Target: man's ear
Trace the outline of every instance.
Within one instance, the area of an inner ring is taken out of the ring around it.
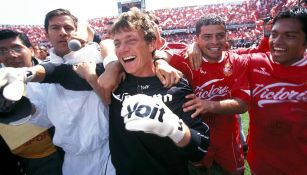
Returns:
[[[48,41],[49,41],[49,34],[46,30],[45,32],[45,35]]]
[[[154,41],[149,42],[149,48],[151,53],[153,53],[154,50],[156,50],[156,43],[155,45],[156,41],[157,40],[152,40]]]
[[[194,37],[194,41],[197,42],[198,42],[198,35],[195,35]]]
[[[31,51],[31,55],[32,57],[35,56],[34,48],[33,47],[29,47],[30,51]]]

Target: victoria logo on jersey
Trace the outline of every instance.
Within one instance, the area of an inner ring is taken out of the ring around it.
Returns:
[[[210,100],[216,97],[223,97],[229,95],[230,89],[228,86],[221,86],[222,83],[219,82],[221,82],[225,79],[223,78],[221,79],[214,79],[207,82],[206,82],[200,86],[196,86],[195,91],[196,96],[202,99],[205,99]]]
[[[257,68],[259,69],[255,68],[254,67],[253,72],[256,72],[262,74],[262,75],[271,76],[271,74],[266,71],[266,68],[262,67]]]
[[[266,104],[286,103],[287,102],[295,103],[302,102],[307,102],[307,90],[304,89],[304,84],[294,84],[290,83],[278,82],[279,83],[274,83],[266,85],[261,84],[257,84],[253,91],[252,92],[253,97],[258,100],[258,107],[262,107]]]

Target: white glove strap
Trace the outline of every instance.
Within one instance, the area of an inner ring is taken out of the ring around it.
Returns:
[[[24,81],[27,82],[25,83],[29,82],[34,79],[36,75],[36,71],[32,70],[26,70],[25,73],[25,77],[24,75],[25,79]]]
[[[115,56],[117,55],[108,55],[110,56],[106,56],[103,60],[103,64],[105,68],[110,62],[118,60],[119,59]]]
[[[179,143],[184,137],[185,133],[185,127],[183,126],[184,124],[182,120],[180,120],[182,119],[178,120],[178,128],[175,129],[169,136],[175,143]]]

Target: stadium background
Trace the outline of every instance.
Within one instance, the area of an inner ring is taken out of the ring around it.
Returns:
[[[192,43],[195,30],[194,26],[197,20],[204,14],[213,13],[220,15],[225,19],[228,31],[228,37],[231,48],[256,46],[263,35],[263,20],[272,14],[286,8],[289,8],[299,3],[299,0],[239,0],[236,2],[215,4],[213,3],[208,5],[190,6],[174,8],[160,9],[151,11],[160,19],[160,25],[162,28],[162,34],[165,39],[170,42],[178,42],[182,41],[188,43]],[[51,47],[45,36],[45,32],[42,25],[0,25],[0,30],[5,29],[12,29],[19,30],[26,33],[32,42],[49,48]],[[109,16],[92,19],[88,21],[97,33],[102,36],[103,27],[107,22],[116,18],[116,16]],[[146,9],[146,0],[131,0],[129,1],[125,1],[121,3],[122,8],[127,10],[129,6],[138,5]]]
[[[223,17],[226,21],[228,32],[228,40],[230,44],[230,48],[232,49],[240,47],[256,47],[263,36],[264,20],[284,9],[287,9],[299,4],[303,1],[307,3],[303,0],[238,0],[238,2],[200,5],[196,6],[190,6],[174,8],[160,9],[151,11],[160,19],[160,25],[162,29],[162,35],[168,42],[184,42],[189,43],[193,42],[193,38],[195,30],[194,26],[197,20],[203,15],[210,13],[214,13]],[[6,25],[0,24],[0,30],[7,29],[12,29],[24,32],[28,35],[32,43],[49,48],[51,47],[50,43],[47,41],[44,29],[42,25]],[[117,16],[108,16],[88,20],[90,24],[101,37],[102,35],[103,26],[108,22],[114,20]],[[136,6],[142,9],[146,9],[146,0],[131,0],[118,3],[118,9],[119,13],[128,10],[129,7]],[[247,134],[248,126],[248,115],[246,112],[243,116],[243,126],[245,134]],[[247,162],[245,174],[249,175],[250,173]],[[200,172],[193,171],[192,169],[193,175],[200,175]],[[211,172],[215,174],[219,173]]]

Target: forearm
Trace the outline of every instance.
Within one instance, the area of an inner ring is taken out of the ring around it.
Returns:
[[[101,55],[103,59],[103,63],[104,67],[107,67],[108,64],[114,61],[118,60],[116,55],[115,52],[115,47],[113,41],[114,40],[109,39],[105,39],[100,42],[101,54]]]
[[[189,128],[184,124],[185,125],[183,125],[185,132],[184,136],[182,140],[176,144],[178,147],[184,147],[188,145],[191,139],[191,133]]]
[[[226,115],[240,114],[246,112],[248,107],[246,103],[243,101],[239,99],[225,99],[227,100],[215,101],[211,101],[209,111],[210,112],[215,114]]]
[[[65,64],[57,65],[50,63],[46,63],[41,65],[44,69],[46,71],[45,76],[42,82],[43,83],[54,83],[62,85],[65,88],[71,90],[83,91],[84,90],[92,90],[92,88],[88,83],[87,81],[78,76],[78,74],[73,71],[72,66],[72,65]],[[97,66],[96,72],[100,73],[104,71],[103,67],[102,67],[98,65]]]
[[[163,61],[165,61],[169,63],[172,57],[172,55],[165,51],[161,50],[156,50],[154,54],[153,60],[154,58],[154,60],[158,58],[160,58],[154,62],[157,63],[161,63],[159,62],[163,63]],[[161,58],[163,59],[160,59]]]
[[[98,84],[98,76],[95,74],[92,75],[86,78],[86,80],[88,83],[93,89],[100,98],[105,102],[104,97],[104,93],[105,93]]]
[[[44,67],[40,65],[35,65],[37,66],[30,67],[28,70],[34,73],[35,75],[33,79],[32,78],[31,82],[42,82],[45,78],[46,72]]]

